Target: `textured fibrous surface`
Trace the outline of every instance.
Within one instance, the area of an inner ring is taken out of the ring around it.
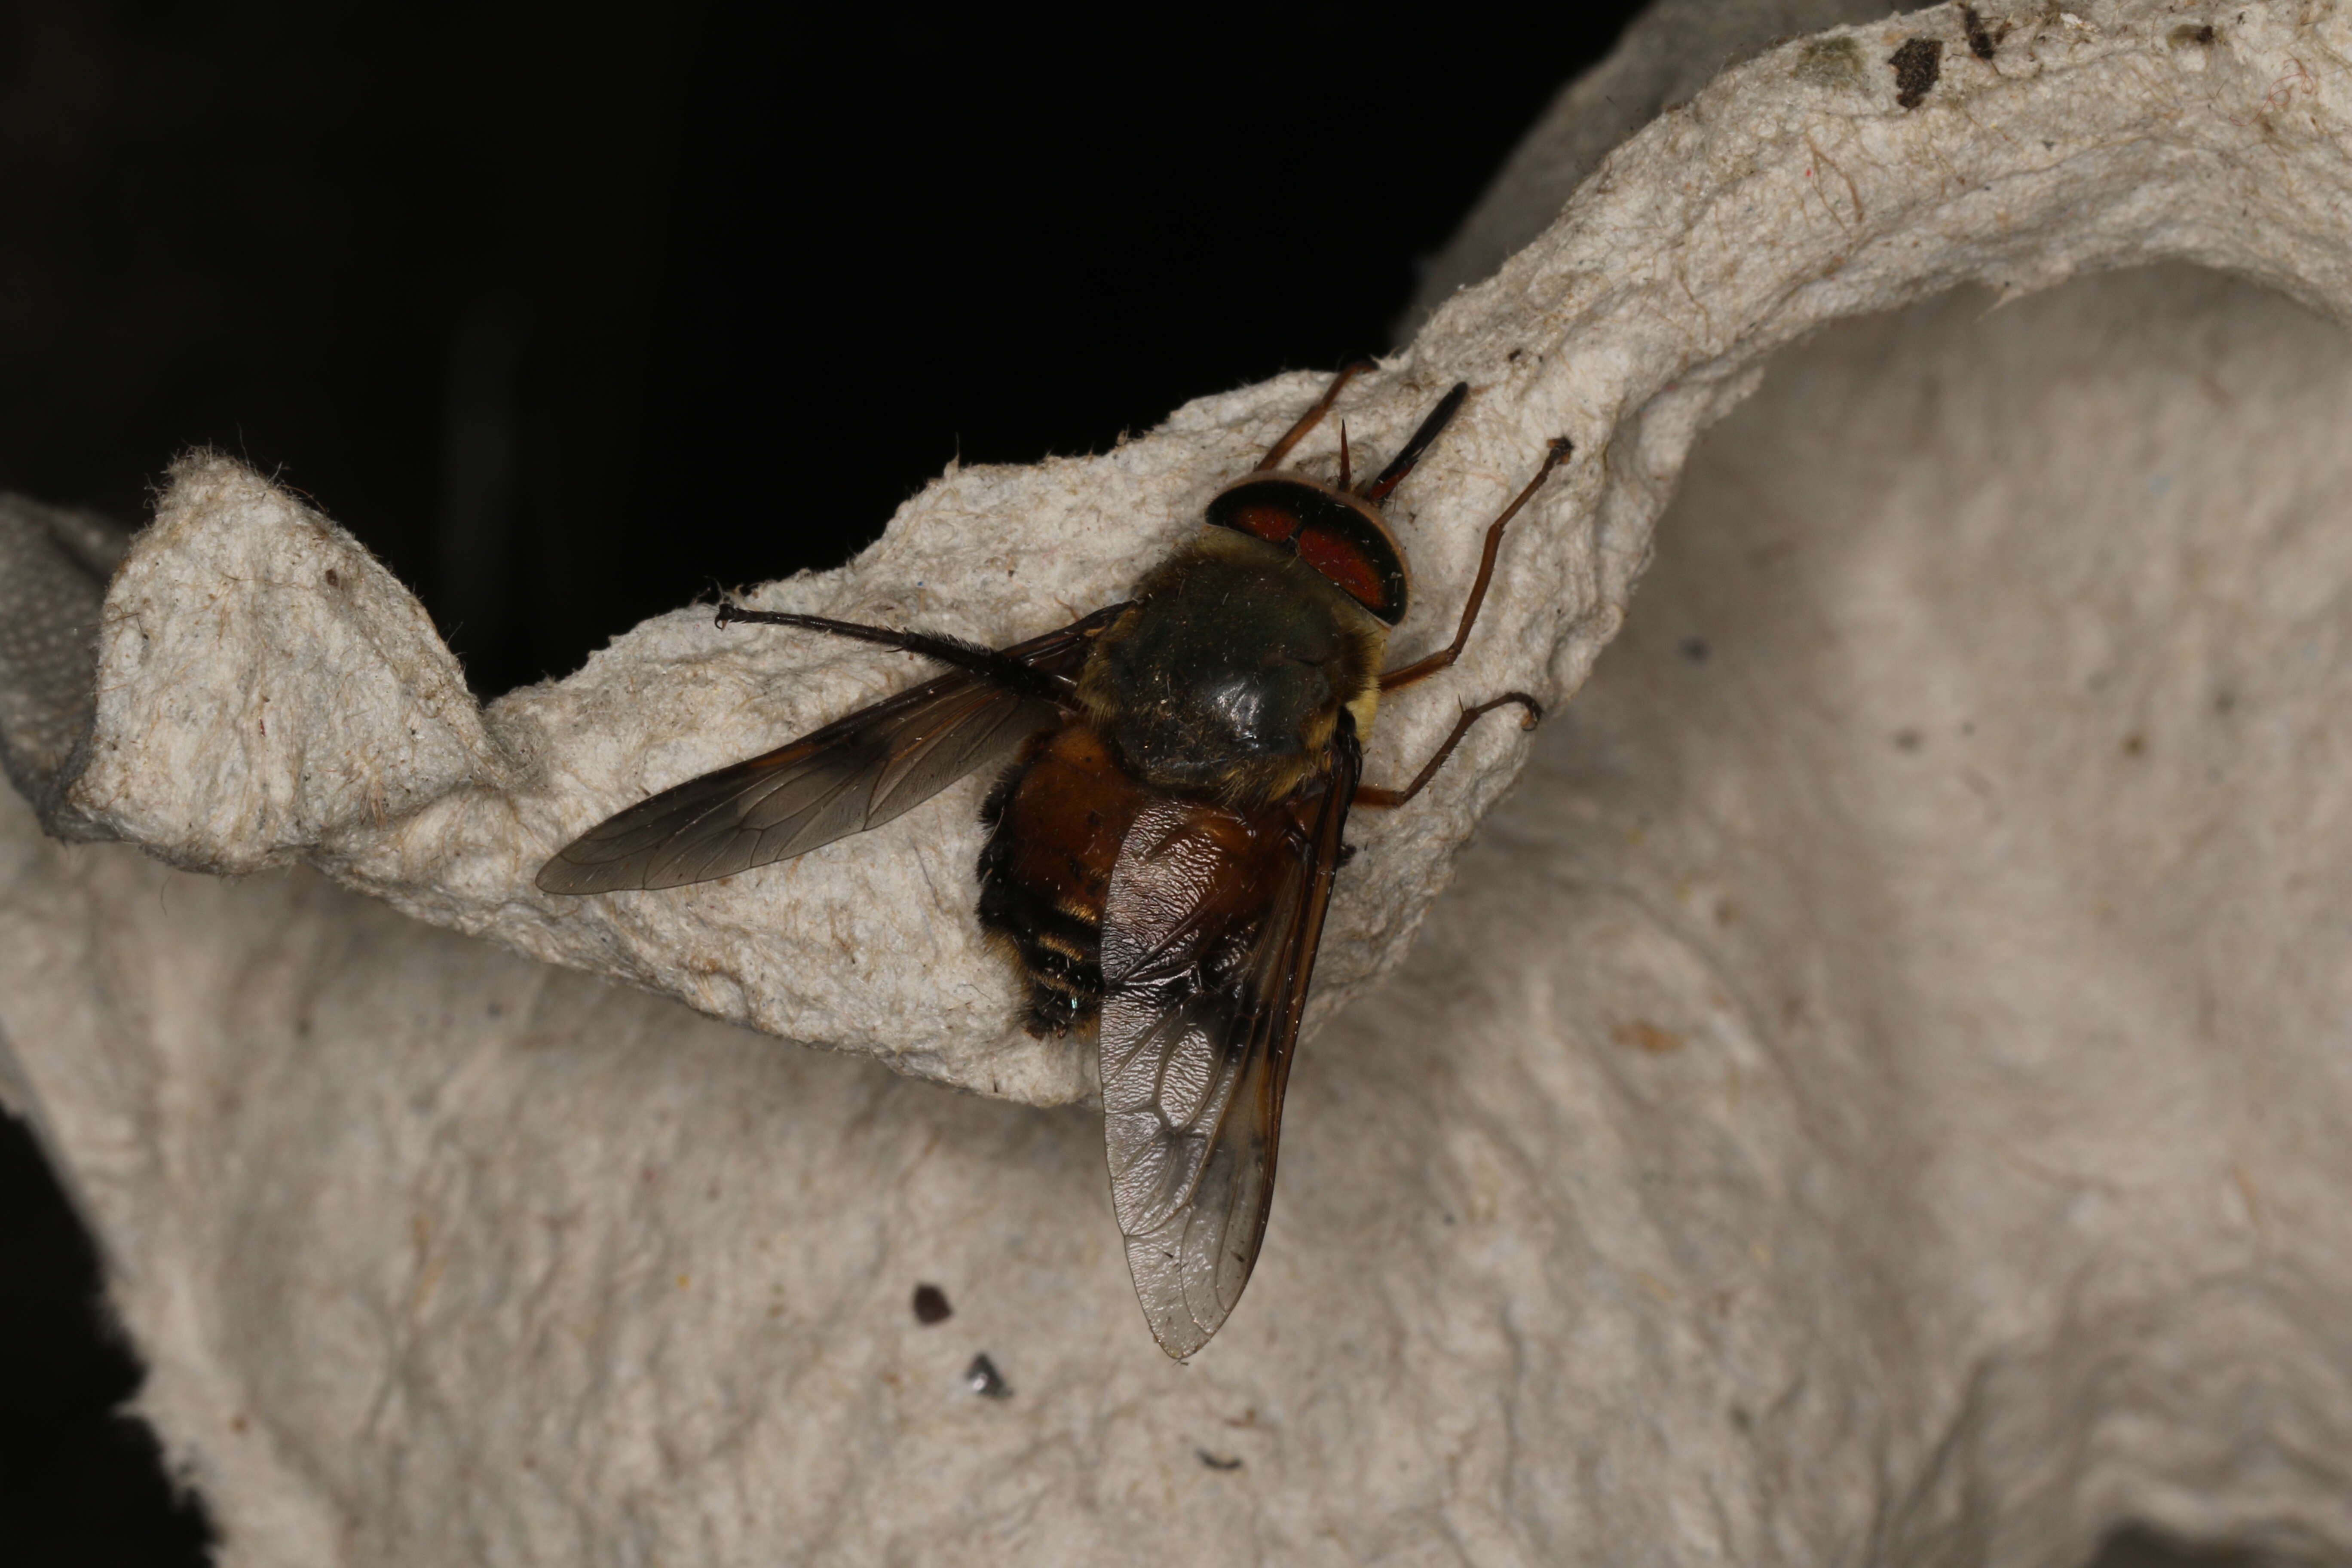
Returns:
[[[2337,240],[2347,190],[2328,95],[2346,84],[2311,70],[2341,16],[2126,6],[2012,16],[1995,62],[1978,61],[1955,32],[1937,87],[1913,110],[1892,103],[1887,56],[1907,36],[1961,26],[1943,12],[1792,42],[1737,68],[1619,151],[1541,238],[1447,305],[1348,409],[1359,441],[1391,446],[1456,377],[1478,389],[1399,508],[1422,590],[1399,652],[1435,644],[1471,574],[1481,529],[1563,433],[1583,449],[1518,523],[1477,637],[1449,679],[1389,704],[1367,762],[1372,778],[1402,772],[1441,737],[1460,705],[1509,689],[1571,692],[1620,622],[1656,517],[1694,436],[1747,392],[1770,351],[1826,321],[1975,280],[2018,291],[2095,266],[2183,258],[2235,268],[2326,306],[2352,291],[2352,260]],[[570,900],[535,893],[530,875],[564,838],[652,790],[772,745],[914,678],[914,660],[814,636],[719,628],[688,608],[625,634],[572,678],[510,695],[478,715],[417,604],[326,519],[225,457],[188,458],[109,594],[94,744],[68,799],[87,817],[188,868],[241,872],[304,857],[415,915],[676,995],[708,1012],[794,1038],[885,1056],[902,1070],[1040,1104],[1079,1099],[1090,1086],[1083,1050],[1011,1029],[1013,984],[968,916],[978,778],[875,837],[691,890]],[[906,507],[879,543],[845,570],[769,586],[758,603],[1010,642],[1118,596],[1314,394],[1305,375],[1198,401],[1150,435],[1098,458],[951,473]],[[1366,856],[1340,889],[1318,976],[1326,1010],[1396,962],[1470,826],[1507,783],[1525,742],[1496,725],[1412,812],[1357,828]]]
[[[1753,57],[1622,148],[1496,279],[1451,300],[1349,416],[1377,441],[1457,374],[1481,390],[1404,510],[1425,606],[1459,594],[1480,521],[1559,431],[1588,453],[1527,520],[1454,690],[1577,686],[1622,620],[1667,496],[1682,489],[1624,636],[1552,727],[1407,959],[1408,935],[1522,751],[1507,726],[1414,811],[1362,830],[1325,950],[1331,997],[1403,968],[1307,1043],[1291,1089],[1282,1195],[1252,1295],[1194,1366],[1162,1362],[1128,1298],[1090,1115],[953,1097],[417,923],[301,868],[230,881],[163,869],[117,846],[58,846],[10,807],[0,889],[8,1098],[35,1115],[109,1247],[121,1310],[155,1366],[144,1404],[215,1508],[234,1561],[2079,1563],[2118,1519],[2352,1557],[2352,1060],[2343,672],[2352,625],[2352,352],[2351,237],[2345,145],[2352,20],[2332,6],[1978,8],[1998,47],[1979,61],[1951,9],[1796,40]],[[110,828],[187,867],[245,871],[304,859],[415,916],[676,993],[704,1009],[1020,1100],[1077,1098],[1084,1064],[1003,1030],[1010,989],[971,933],[969,798],[723,889],[556,904],[528,876],[560,837],[646,789],[767,744],[908,674],[856,649],[717,632],[688,610],[631,632],[572,679],[475,712],[415,606],[331,525],[230,464],[189,463],[106,597],[95,731],[59,765],[50,819]],[[773,586],[761,602],[1007,637],[1116,592],[1312,390],[1297,379],[1205,401],[1105,458],[949,476],[846,572]],[[1384,715],[1376,777],[1427,747],[1454,711],[1442,692]],[[1906,110],[1886,60],[1912,37],[1942,43],[1938,81]],[[2084,269],[2171,259],[2232,270],[2302,302],[2180,268],[2038,289]],[[956,1315],[923,1328],[907,1307],[918,1279],[945,1286]],[[1013,1397],[972,1398],[957,1376],[985,1351]],[[1803,334],[1973,282],[1929,306]]]

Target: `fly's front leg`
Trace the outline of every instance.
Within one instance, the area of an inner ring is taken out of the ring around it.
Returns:
[[[1447,647],[1381,677],[1381,689],[1386,692],[1413,684],[1455,663],[1475,623],[1494,572],[1504,531],[1558,467],[1572,456],[1573,443],[1564,437],[1554,438],[1538,472],[1487,530],[1480,564],[1453,641]],[[1542,717],[1542,706],[1535,697],[1523,692],[1510,692],[1464,711],[1446,740],[1402,790],[1366,785],[1358,787],[1352,804],[1369,808],[1393,808],[1408,803],[1426,787],[1479,718],[1498,708],[1515,704],[1525,710],[1522,730],[1532,730]]]
[[[1364,785],[1358,788],[1353,798],[1354,805],[1371,808],[1391,808],[1402,805],[1418,795],[1433,779],[1479,718],[1500,707],[1516,704],[1526,710],[1521,728],[1531,731],[1543,716],[1540,703],[1533,697],[1522,692],[1511,692],[1465,711],[1443,744],[1402,790]]]
[[[1359,360],[1343,366],[1328,386],[1322,395],[1266,453],[1253,471],[1263,472],[1275,468],[1303,437],[1314,429],[1334,404],[1342,389],[1358,375],[1375,367],[1370,360]]]
[[[1538,473],[1487,530],[1480,565],[1452,643],[1444,648],[1381,677],[1381,690],[1388,691],[1409,686],[1453,665],[1458,658],[1475,623],[1493,574],[1505,528],[1546,481],[1552,470],[1573,455],[1573,444],[1567,437],[1554,438]]]

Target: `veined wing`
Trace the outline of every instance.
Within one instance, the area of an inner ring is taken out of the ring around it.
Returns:
[[[974,770],[1006,756],[1027,736],[1057,721],[1060,710],[1044,698],[1007,689],[976,672],[960,668],[835,721],[783,747],[672,786],[606,819],[559,851],[538,873],[537,885],[547,892],[581,895],[623,889],[663,889],[719,878],[799,855],[895,818]],[[1005,655],[1047,675],[1074,676],[1101,620],[1099,614],[1004,650]]]
[[[1192,801],[1159,800],[1147,806],[1130,827],[1112,872],[1102,922],[1101,1079],[1113,1198],[1139,1302],[1162,1350],[1181,1360],[1205,1345],[1236,1304],[1255,1266],[1270,1211],[1284,1091],[1361,759],[1352,735],[1341,734],[1327,777],[1284,801],[1248,814]]]

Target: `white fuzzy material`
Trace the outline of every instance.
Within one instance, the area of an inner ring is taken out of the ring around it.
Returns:
[[[1975,280],[2016,294],[2093,268],[2182,258],[2260,279],[2327,309],[2352,298],[2351,180],[2337,139],[2352,82],[2312,68],[2347,24],[2335,9],[2130,5],[2018,13],[1993,66],[1969,55],[1956,13],[1933,12],[1789,44],[1738,68],[1613,153],[1542,237],[1440,310],[1405,353],[1350,391],[1349,428],[1370,450],[1392,445],[1456,377],[1477,391],[1397,508],[1420,590],[1399,654],[1441,643],[1474,569],[1481,530],[1562,433],[1582,451],[1517,523],[1477,635],[1454,672],[1388,705],[1368,762],[1373,779],[1402,774],[1442,737],[1461,705],[1508,689],[1571,693],[1617,626],[1691,440],[1751,388],[1769,353],[1822,324]],[[970,916],[977,778],[877,835],[696,889],[566,900],[532,889],[535,868],[568,837],[652,790],[772,746],[915,678],[916,660],[820,637],[713,627],[707,609],[681,609],[623,635],[571,678],[509,695],[478,717],[416,603],[330,522],[226,458],[186,461],[109,595],[96,752],[70,797],[77,810],[182,866],[239,872],[302,857],[415,915],[677,996],[704,1011],[799,1040],[882,1056],[901,1070],[1036,1104],[1077,1100],[1092,1087],[1084,1050],[1012,1029],[1014,986]],[[1116,597],[1314,395],[1320,379],[1302,374],[1191,404],[1157,430],[1101,457],[951,472],[903,508],[882,540],[848,567],[768,586],[757,603],[1009,642]],[[1462,841],[1516,771],[1527,742],[1495,724],[1409,813],[1362,821],[1326,937],[1318,993],[1325,1012],[1397,963]],[[1917,109],[1896,106],[1888,54],[1917,33],[1944,42],[1941,80]],[[2213,44],[2182,40],[2210,20]]]
[[[1129,1297],[1092,1115],[982,1102],[774,1043],[405,919],[304,868],[227,882],[37,838],[24,810],[0,811],[1,1088],[36,1115],[108,1247],[119,1305],[155,1371],[143,1402],[249,1564],[710,1562],[2073,1563],[2120,1519],[2352,1555],[2352,983],[2345,672],[2352,626],[2352,354],[2333,318],[2352,317],[2352,17],[2329,6],[2119,4],[1979,10],[2008,33],[1988,66],[1943,9],[1783,45],[1738,68],[1614,153],[1538,241],[1448,306],[1349,409],[1351,437],[1390,443],[1457,375],[1479,391],[1401,508],[1422,599],[1399,651],[1434,643],[1474,565],[1478,528],[1561,432],[1585,453],[1519,524],[1464,666],[1384,711],[1371,776],[1396,776],[1471,699],[1510,686],[1571,694],[1408,960],[1411,935],[1529,746],[1498,723],[1412,809],[1362,826],[1324,948],[1325,1007],[1404,967],[1306,1045],[1291,1089],[1281,1198],[1251,1295],[1194,1366],[1162,1360]],[[1087,1092],[1082,1054],[1006,1030],[1013,988],[971,921],[975,783],[877,833],[719,887],[567,901],[529,883],[556,843],[645,791],[760,749],[908,679],[910,660],[674,613],[628,633],[574,676],[475,711],[415,605],[333,527],[233,463],[189,462],[108,596],[96,740],[72,806],[182,866],[239,872],[304,859],[414,915],[921,1075],[1041,1104]],[[770,586],[759,602],[1007,640],[1116,595],[1315,390],[1297,377],[1201,402],[1106,457],[948,475],[851,568]],[[1944,41],[1940,81],[1900,109],[1885,58],[1915,34]],[[2169,259],[2235,271],[2304,302],[2175,268],[2014,299],[2083,271]],[[1678,483],[1683,492],[1625,635],[1589,684]],[[906,1306],[918,1279],[944,1285],[957,1315],[926,1329]],[[977,1399],[958,1377],[984,1350],[1013,1393]],[[1971,283],[1990,285],[1893,317],[1812,331]]]

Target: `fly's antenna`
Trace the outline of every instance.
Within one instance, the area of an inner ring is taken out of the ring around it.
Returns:
[[[1464,404],[1469,392],[1467,382],[1458,382],[1437,405],[1388,466],[1357,492],[1363,499],[1375,504],[1387,498],[1405,479]]]
[[[1268,451],[1253,471],[1265,471],[1274,468],[1325,416],[1344,387],[1358,375],[1373,367],[1373,361],[1360,360],[1342,366],[1322,395]]]
[[[1350,458],[1347,429],[1344,419],[1340,425],[1340,459],[1338,488],[1344,490],[1348,488],[1350,479]]]

